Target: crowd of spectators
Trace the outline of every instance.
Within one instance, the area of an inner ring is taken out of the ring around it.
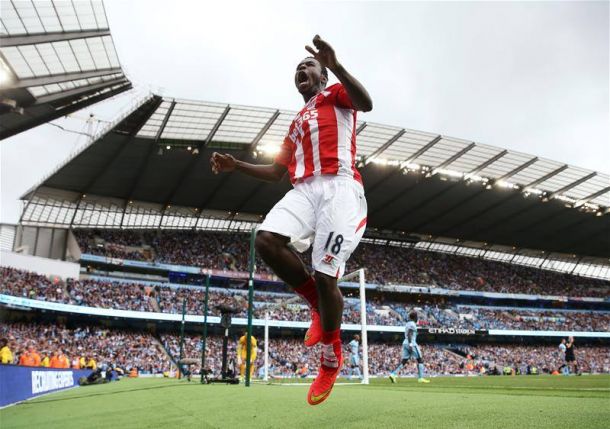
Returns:
[[[42,358],[62,351],[70,363],[76,358],[119,367],[127,371],[135,369],[140,373],[162,373],[168,371],[180,355],[179,334],[163,334],[158,338],[149,333],[89,326],[70,328],[59,325],[9,322],[0,325],[0,338],[8,339],[8,345],[13,351],[14,363],[18,363],[23,355],[34,349]],[[502,373],[505,367],[518,374],[532,374],[531,368],[536,368],[538,373],[550,373],[558,369],[564,362],[557,346],[539,345],[470,345],[422,344],[421,348],[428,374],[435,375]],[[269,340],[269,375],[279,377],[311,375],[317,371],[320,350],[318,346],[311,348],[304,347],[302,338],[286,337],[274,337]],[[369,344],[369,370],[371,375],[385,376],[400,363],[401,343],[379,343],[373,342]],[[576,346],[576,357],[580,371],[590,373],[610,373],[610,350],[606,347]],[[206,343],[206,367],[216,376],[220,375],[222,364],[222,336],[210,335]],[[201,336],[186,335],[181,357],[199,359],[201,355]],[[233,332],[228,343],[228,358],[230,366],[236,358],[236,341],[241,332]],[[255,365],[257,374],[262,374],[264,339],[258,338],[259,353]],[[416,364],[410,364],[403,370],[402,375],[415,374]],[[200,372],[200,363],[190,367],[196,373]],[[346,346],[343,355],[348,358],[350,352]],[[343,374],[348,376],[348,368],[344,367]]]
[[[602,280],[592,279],[541,269],[480,258],[406,248],[363,243],[356,250],[348,263],[348,271],[362,267],[368,267],[367,280],[379,284],[422,284],[451,289],[484,291],[491,292],[575,296],[606,297],[610,296],[610,283]]]
[[[504,368],[511,368],[516,374],[528,374],[534,366],[539,372],[550,373],[556,370],[565,363],[563,355],[556,346],[489,345],[463,347],[469,360],[474,365],[475,371],[482,367],[487,370],[496,367],[500,370]],[[575,346],[576,361],[581,372],[594,373],[610,373],[610,350],[606,347],[581,347]]]
[[[317,347],[311,349],[304,346],[302,338],[271,338],[269,342],[269,375],[277,377],[292,377],[300,375],[310,375],[316,371],[319,365],[320,351]],[[380,344],[369,344],[369,370],[371,375],[386,375],[400,363],[400,345]],[[460,357],[443,349],[439,346],[421,346],[424,354],[427,358],[427,369],[435,375],[464,373],[459,369]],[[206,369],[211,370],[213,374],[219,375],[222,367],[222,337],[211,336],[206,340]],[[201,336],[185,336],[183,356],[191,358],[199,358],[201,354]],[[173,356],[179,356],[179,336],[166,334],[161,336],[163,343]],[[263,340],[259,338],[259,346],[258,357],[255,363],[256,373],[262,376],[263,372]],[[235,359],[235,341],[231,340],[228,346],[228,360]],[[199,372],[201,366],[197,364],[190,368],[195,372]],[[344,375],[350,374],[346,365],[343,370]],[[413,368],[405,370],[405,374],[412,373]],[[350,354],[345,346],[345,358]]]
[[[52,278],[21,270],[5,267],[0,267],[0,292],[15,296],[18,296],[31,299],[55,302],[65,302],[66,296],[64,290],[62,281],[58,278]]]
[[[71,329],[64,326],[52,324],[9,323],[0,324],[0,338],[6,338],[13,351],[14,363],[19,363],[21,355],[26,354],[28,348],[33,349],[42,359],[60,351],[67,357],[69,362],[84,357],[87,362],[93,359],[96,365],[105,364],[119,367],[126,371],[136,370],[140,373],[160,373],[169,368],[170,360],[152,335],[145,333],[87,326]]]
[[[485,346],[453,346],[444,344],[420,345],[424,359],[427,373],[433,375],[447,375],[493,373],[496,368],[500,374],[508,366],[515,374],[528,374],[526,367],[536,367],[539,373],[551,373],[559,368],[564,362],[556,346],[489,345]],[[314,374],[318,367],[320,351],[318,347],[308,348],[304,346],[302,338],[270,338],[269,345],[269,375],[277,377],[295,377]],[[369,371],[371,375],[386,376],[397,367],[401,360],[401,343],[371,343],[368,350],[369,356]],[[576,347],[576,357],[581,372],[596,373],[610,373],[610,349],[602,347]],[[222,337],[212,336],[207,338],[206,368],[212,370],[212,374],[219,375],[222,364]],[[201,358],[201,337],[186,335],[182,356],[192,358]],[[162,340],[172,355],[179,356],[179,335],[164,334]],[[263,354],[264,341],[258,337],[259,348],[257,360],[255,363],[256,373],[262,376]],[[415,363],[410,363],[402,370],[401,375],[414,375],[418,372]],[[228,361],[235,358],[235,339],[230,340],[228,350]],[[349,357],[349,349],[344,347],[344,358]],[[200,370],[200,364],[191,367],[196,373]],[[342,375],[349,375],[349,370],[345,365]]]
[[[81,280],[68,280],[66,283],[66,290],[69,296],[69,303],[86,306],[137,311],[150,311],[153,309],[149,303],[150,287],[134,283],[116,283],[108,281],[92,280],[85,279]]]
[[[80,247],[81,252],[89,254],[114,258],[137,260],[147,260],[151,253],[143,250],[145,243],[138,232],[125,230],[104,230],[98,231],[83,229],[76,229],[74,233]]]
[[[54,281],[47,277],[11,268],[2,268],[2,277],[0,281],[0,292],[11,295],[63,303],[113,309],[181,314],[184,301],[187,314],[203,315],[204,288],[196,286],[152,286],[143,284],[94,279]],[[610,331],[610,312],[555,310],[537,310],[513,308],[497,308],[460,305],[448,306],[421,305],[416,307],[422,327],[446,327],[476,329],[568,330],[583,331]],[[254,291],[254,317],[262,319],[267,315],[272,320],[308,322],[310,318],[309,307],[295,294]],[[394,326],[403,325],[409,308],[403,303],[381,301],[377,298],[367,302],[367,324]],[[247,292],[241,289],[210,288],[208,315],[219,316],[221,305],[235,308],[235,317],[247,317]],[[344,307],[344,323],[360,324],[360,304],[357,299],[347,298]]]
[[[137,231],[115,230],[92,230],[76,229],[74,233],[83,253],[134,260],[211,268],[224,271],[248,271],[249,239],[245,234],[231,234],[215,232],[208,232],[204,233],[189,231]],[[270,270],[258,256],[256,264],[258,273],[271,274]]]
[[[429,327],[448,327],[472,329],[498,329],[586,331],[605,332],[610,331],[610,313],[606,312],[544,310],[540,309],[496,308],[458,305],[451,307],[442,307],[425,305],[417,308],[420,314],[422,325]]]
[[[610,282],[502,262],[430,251],[423,251],[410,248],[362,243],[356,250],[348,262],[347,272],[367,266],[367,281],[378,284],[410,284],[464,290],[551,295],[605,297],[610,295]],[[75,230],[75,234],[83,252],[130,259],[144,260],[243,272],[248,270],[249,240],[247,234],[235,233],[180,231]],[[256,265],[258,273],[272,273],[258,257]],[[310,255],[306,253],[303,257],[306,265],[310,266]]]
[[[207,337],[206,344],[206,369],[210,371],[215,376],[220,376],[222,367],[222,344],[223,340],[221,336],[216,336],[212,335]],[[185,335],[182,356],[184,358],[198,359],[198,363],[191,366],[190,370],[196,373],[200,373],[201,366],[200,362],[201,354],[201,337],[197,336]],[[179,335],[161,334],[160,337],[161,342],[175,362],[180,358],[180,350]],[[228,364],[231,364],[231,360],[236,361],[237,353],[236,349],[237,343],[235,338],[231,338],[227,345],[227,350]]]

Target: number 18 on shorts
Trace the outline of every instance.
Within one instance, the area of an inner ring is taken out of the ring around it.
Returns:
[[[270,231],[290,238],[294,248],[301,252],[305,251],[313,239],[312,264],[315,270],[334,277],[342,277],[346,262],[359,243],[366,227],[367,205],[362,186],[353,179],[339,176],[314,176],[294,186],[272,209],[261,226],[260,230]]]

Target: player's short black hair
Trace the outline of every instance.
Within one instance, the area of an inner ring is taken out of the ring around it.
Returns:
[[[306,59],[313,59],[317,61],[320,65],[321,69],[321,74],[327,78],[328,80],[328,72],[327,68],[320,63],[317,59],[311,56],[303,58]]]
[[[410,312],[409,315],[408,314],[410,320],[417,321],[418,315],[416,311],[414,310]]]

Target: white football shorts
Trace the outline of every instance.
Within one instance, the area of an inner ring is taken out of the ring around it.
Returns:
[[[360,242],[366,226],[367,216],[367,205],[362,185],[350,177],[325,175],[311,177],[295,185],[269,212],[259,229],[279,234],[290,238],[290,244],[298,253],[307,250],[313,241],[312,264],[315,270],[339,279],[344,274],[345,263]]]

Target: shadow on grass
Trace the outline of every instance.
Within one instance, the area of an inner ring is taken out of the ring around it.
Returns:
[[[40,400],[25,401],[15,404],[15,406],[32,405],[73,400],[87,399],[87,398],[108,396],[134,392],[168,388],[195,386],[201,386],[201,383],[192,383],[190,384],[181,384],[159,385],[114,391],[100,392],[83,395],[58,398],[38,399]],[[91,388],[95,386],[81,386],[79,388]]]

